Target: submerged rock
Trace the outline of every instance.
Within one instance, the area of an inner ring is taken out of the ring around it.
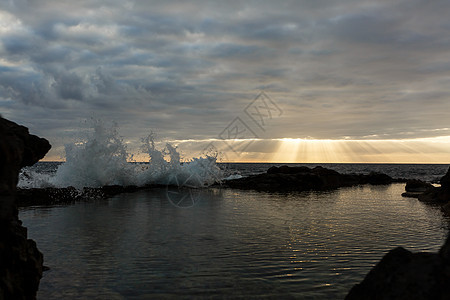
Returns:
[[[377,300],[390,299],[450,299],[450,235],[438,253],[429,253],[425,252],[417,253],[413,253],[401,247],[396,248],[388,252],[374,268],[370,271],[362,282],[354,286],[349,292],[345,299],[347,300],[360,299],[377,299]]]
[[[27,238],[27,230],[18,218],[18,213],[15,201],[16,188],[19,172],[22,167],[34,164],[46,154],[51,146],[47,140],[29,134],[28,129],[15,123],[0,117],[0,299],[35,299],[43,269],[43,256],[37,248],[35,242]]]
[[[267,173],[236,179],[226,181],[225,186],[242,189],[251,189],[263,191],[287,191],[328,190],[336,188],[361,184],[389,184],[396,181],[388,175],[380,173],[373,172],[367,175],[357,174],[341,174],[336,171],[318,166],[314,168],[281,166],[282,167],[272,167],[267,170]]]

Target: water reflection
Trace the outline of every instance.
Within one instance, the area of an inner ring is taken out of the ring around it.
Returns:
[[[181,199],[196,196],[190,205],[174,205],[175,201],[169,199],[166,189],[119,195],[110,199],[62,207],[25,209],[21,211],[21,217],[29,228],[29,235],[38,241],[38,245],[45,255],[45,262],[51,269],[42,280],[38,296],[42,299],[59,298],[83,299],[93,295],[105,298],[143,299],[169,296],[188,297],[217,297],[260,296],[314,298],[342,298],[351,286],[362,279],[373,264],[387,251],[398,245],[413,250],[437,251],[448,229],[439,209],[426,206],[416,200],[400,197],[404,185],[393,185],[383,187],[368,186],[351,188],[324,193],[269,194],[260,192],[212,189],[197,190],[193,193],[186,190],[175,190]]]

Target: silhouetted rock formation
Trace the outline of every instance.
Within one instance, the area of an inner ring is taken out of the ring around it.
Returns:
[[[370,271],[362,282],[354,286],[346,297],[345,300],[362,299],[375,299],[379,300],[388,299],[422,299],[426,300],[431,299],[450,299],[450,236],[438,253],[413,253],[401,247],[396,248],[387,253],[375,267]]]
[[[442,247],[439,253],[413,253],[400,247],[394,249],[387,253],[383,258],[367,275],[363,281],[352,288],[346,298],[347,300],[359,299],[450,299],[450,234],[445,243]],[[445,204],[444,209],[449,208],[450,192],[450,168],[446,175],[441,178],[441,187],[435,187],[430,184],[417,180],[408,181],[405,190],[404,196],[417,196],[419,200],[431,203]]]
[[[406,182],[406,184],[405,188],[406,192],[426,192],[426,191],[434,188],[435,187],[431,184],[417,179],[411,179]]]
[[[267,170],[267,173],[236,179],[226,181],[225,185],[233,188],[246,189],[251,189],[263,191],[287,191],[328,190],[348,186],[352,186],[362,184],[374,184],[372,185],[389,184],[398,181],[385,174],[373,172],[367,175],[357,174],[341,174],[336,171],[318,166],[314,168],[281,166],[282,167],[272,167]]]
[[[22,167],[34,164],[46,154],[51,146],[47,140],[29,134],[28,129],[0,117],[0,299],[34,299],[42,276],[43,262],[43,257],[37,248],[34,241],[27,239],[27,229],[21,225],[15,201],[15,195],[19,172]]]
[[[449,202],[450,200],[450,167],[446,174],[442,177],[440,181],[441,187],[433,187],[432,189],[428,190],[419,196],[418,198],[420,201],[437,203],[441,204],[445,204]]]
[[[80,190],[73,187],[58,188],[50,187],[44,188],[18,189],[16,195],[16,201],[19,206],[42,205],[52,205],[71,204],[80,201],[96,199],[103,199],[122,193],[131,192],[157,186],[147,186],[143,187],[131,186],[110,185],[108,186],[104,186],[100,188],[88,188],[86,187]]]
[[[401,194],[405,197],[410,197],[417,198],[425,192],[426,192],[435,188],[434,187],[431,183],[425,182],[421,180],[415,179],[411,179],[411,180],[406,181],[405,192]]]

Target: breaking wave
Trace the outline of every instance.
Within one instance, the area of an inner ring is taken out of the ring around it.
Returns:
[[[18,187],[25,188],[64,187],[72,186],[78,189],[86,187],[100,187],[108,185],[118,185],[127,186],[131,185],[142,186],[154,184],[183,186],[190,187],[205,187],[222,180],[223,173],[216,163],[218,154],[194,158],[185,162],[181,162],[181,155],[173,145],[167,143],[163,149],[158,149],[155,145],[155,137],[153,133],[142,139],[142,149],[149,157],[149,161],[145,163],[130,163],[134,157],[128,153],[125,144],[118,134],[117,125],[106,126],[102,121],[94,120],[93,125],[93,132],[86,140],[65,145],[65,155],[66,161],[57,167],[56,172],[44,173],[27,169],[21,172]]]

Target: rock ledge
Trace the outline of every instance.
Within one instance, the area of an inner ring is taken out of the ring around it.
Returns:
[[[27,230],[18,218],[18,213],[15,200],[16,188],[19,172],[22,167],[34,164],[46,154],[51,147],[48,141],[30,134],[27,128],[0,117],[0,299],[35,299],[43,269],[43,256],[38,250],[34,241],[27,238]]]

